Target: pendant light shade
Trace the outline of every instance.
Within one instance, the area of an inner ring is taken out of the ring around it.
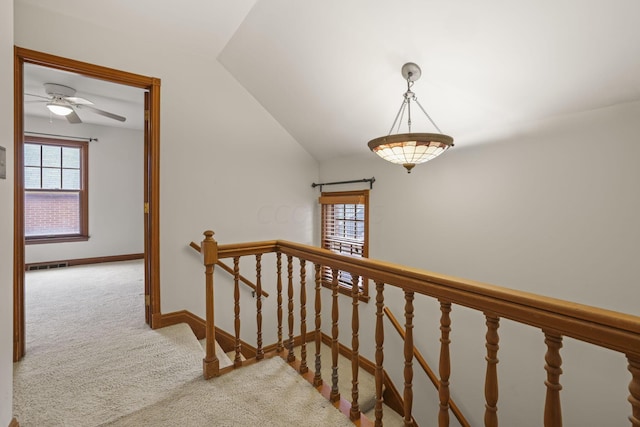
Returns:
[[[407,63],[402,68],[402,74],[407,82],[407,90],[404,94],[404,99],[388,135],[376,138],[368,142],[369,148],[383,159],[393,163],[403,165],[409,174],[414,166],[428,161],[440,155],[450,147],[454,145],[452,137],[439,133],[411,133],[412,124],[411,117],[411,103],[414,102],[422,111],[437,131],[441,131],[418,101],[415,95],[411,90],[412,85],[421,75],[420,67],[413,63]],[[391,133],[395,130],[399,132],[402,120],[406,112],[408,133]]]

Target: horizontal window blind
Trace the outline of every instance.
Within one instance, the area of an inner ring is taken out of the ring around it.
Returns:
[[[367,222],[368,216],[367,212],[368,192],[344,192],[342,193],[323,193],[319,200],[322,206],[322,247],[342,255],[356,257],[368,257],[368,252],[367,240],[368,230]],[[340,286],[351,288],[353,284],[353,279],[350,273],[343,271],[338,271],[338,281]],[[326,266],[323,270],[323,280],[330,283],[333,279],[331,269]],[[364,279],[359,277],[358,282],[358,288],[363,291]]]

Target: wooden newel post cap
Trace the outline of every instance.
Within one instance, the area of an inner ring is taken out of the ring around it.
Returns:
[[[213,265],[217,263],[218,257],[218,251],[217,242],[213,239],[214,231],[208,230],[203,233],[205,238],[201,243],[201,248],[204,260],[204,265]]]

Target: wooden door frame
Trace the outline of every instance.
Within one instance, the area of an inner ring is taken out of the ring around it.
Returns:
[[[24,64],[29,63],[79,74],[88,77],[144,89],[149,93],[148,111],[145,111],[145,125],[148,136],[145,142],[145,184],[144,193],[149,212],[145,214],[145,266],[149,267],[145,275],[145,290],[149,296],[146,310],[148,322],[152,328],[161,327],[159,257],[159,214],[160,96],[160,79],[135,74],[31,50],[15,46],[14,51],[14,216],[14,255],[13,270],[14,292],[13,317],[14,327],[13,350],[14,362],[19,360],[25,355],[25,325],[24,288],[25,266],[24,213],[24,180],[23,174],[24,160],[23,155],[24,133],[23,100]]]

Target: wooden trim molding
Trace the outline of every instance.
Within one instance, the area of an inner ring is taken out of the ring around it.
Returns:
[[[13,418],[10,423],[8,427],[19,427],[19,424],[16,418]]]
[[[51,261],[46,262],[32,263],[25,264],[25,270],[37,270],[52,265],[62,265],[71,266],[93,264],[126,261],[144,259],[144,253],[138,253],[134,254],[129,254],[109,256],[88,258]]]

